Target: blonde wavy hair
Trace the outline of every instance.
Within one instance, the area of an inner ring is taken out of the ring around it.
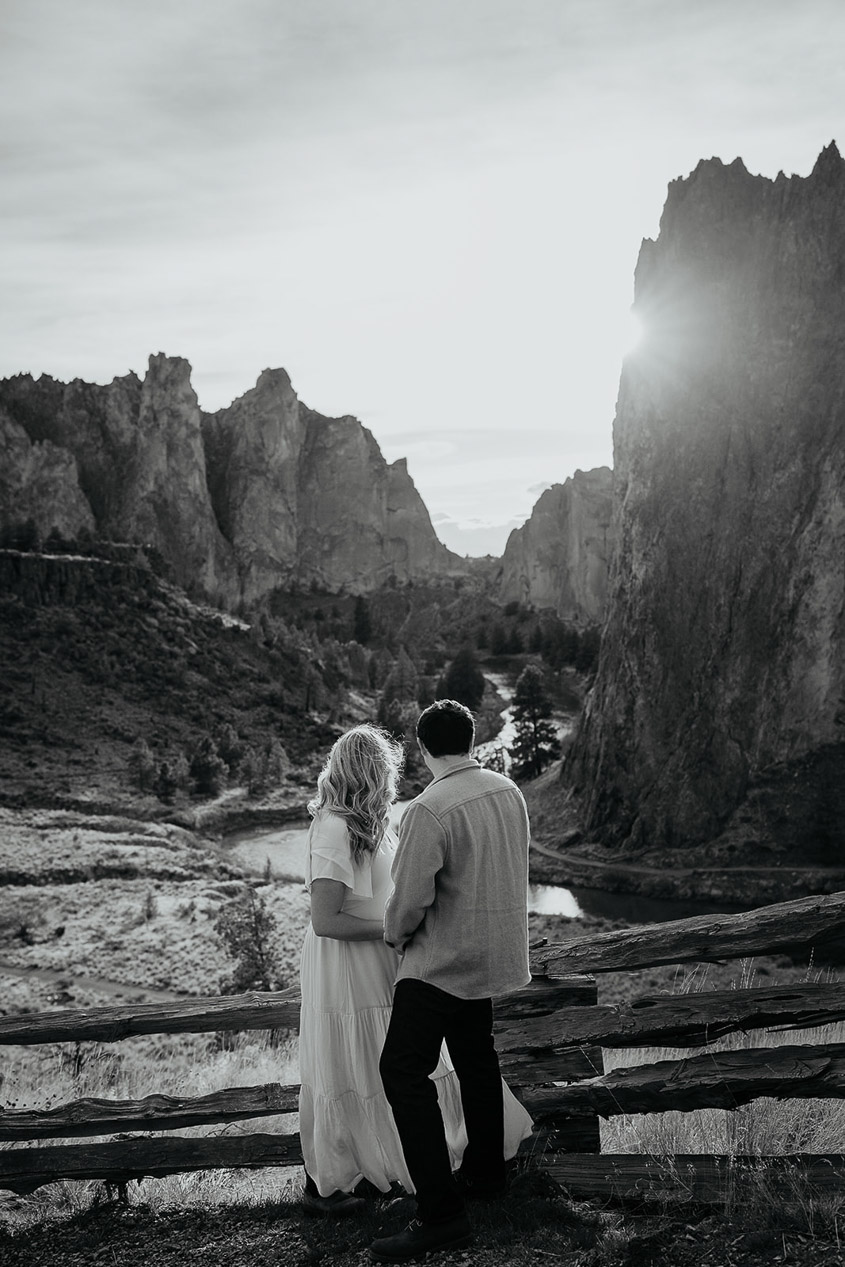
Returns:
[[[346,819],[353,860],[357,865],[365,855],[374,853],[388,827],[390,807],[396,799],[403,760],[402,746],[388,734],[376,727],[366,723],[351,729],[340,736],[331,749],[317,781],[317,796],[307,806],[312,817],[323,808]]]

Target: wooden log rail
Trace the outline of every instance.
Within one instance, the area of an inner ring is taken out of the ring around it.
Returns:
[[[0,1045],[88,1041],[113,1042],[134,1036],[162,1033],[195,1033],[228,1030],[277,1029],[299,1030],[300,994],[297,987],[282,991],[249,993],[235,996],[184,999],[176,1002],[109,1006],[83,1009],[59,1009],[0,1018]],[[595,980],[589,976],[569,974],[564,978],[535,980],[526,988],[497,1001],[496,1016],[507,1022],[547,1015],[595,999]]]
[[[565,1086],[544,1086],[558,1070],[553,1061],[533,1086],[528,1078],[519,1083],[522,1099],[537,1124],[566,1130],[572,1118],[711,1108],[734,1109],[756,1098],[845,1098],[845,1044],[801,1045],[707,1053],[681,1060],[666,1060],[614,1070],[574,1081]],[[48,1110],[11,1110],[0,1113],[0,1141],[104,1135],[133,1130],[171,1130],[297,1112],[299,1087],[272,1083],[253,1087],[230,1088],[199,1097],[152,1096],[126,1101],[83,1099]],[[519,1066],[512,1066],[517,1077],[527,1072]]]
[[[544,1158],[544,1167],[573,1198],[642,1203],[656,1201],[663,1207],[672,1200],[688,1203],[719,1203],[746,1182],[764,1181],[770,1193],[782,1185],[787,1193],[799,1178],[816,1192],[840,1196],[845,1178],[845,1155],[796,1154],[784,1157],[686,1155],[657,1156],[638,1154],[566,1154]],[[3,1182],[2,1186],[24,1194],[59,1179],[100,1180],[119,1183],[198,1170],[300,1166],[301,1156],[289,1137],[256,1134],[238,1137],[137,1139],[92,1146],[87,1150],[72,1145],[27,1149],[14,1184]],[[0,1151],[0,1167],[6,1155]]]
[[[537,975],[592,973],[638,969],[665,964],[729,960],[755,954],[814,947],[845,940],[845,891],[831,895],[813,896],[763,907],[733,915],[699,916],[687,919],[634,927],[597,935],[573,938],[565,942],[535,949],[532,958],[532,971]]]
[[[780,903],[735,915],[702,916],[655,925],[646,925],[534,948],[531,957],[533,986],[539,989],[542,980],[561,979],[562,995],[549,995],[550,1009],[566,1007],[566,980],[588,973],[638,969],[667,963],[710,962],[773,951],[786,947],[808,947],[845,937],[845,892]],[[111,1042],[138,1034],[200,1032],[228,1029],[299,1028],[299,991],[291,990],[207,999],[191,999],[170,1003],[53,1011],[0,1018],[0,1044],[75,1041]],[[497,1015],[507,1016],[510,1000],[497,1005]]]
[[[688,1111],[704,1108],[735,1109],[761,1096],[775,1099],[812,1098],[845,1099],[845,1044],[801,1045],[707,1053],[679,1060],[666,1060],[644,1065],[618,1068],[594,1079],[565,1086],[542,1086],[524,1099],[538,1125],[564,1125],[571,1117],[599,1115],[605,1117],[677,1110]]]
[[[652,1045],[701,1046],[729,1033],[766,1028],[810,1027],[845,1019],[845,988],[836,983],[643,998],[623,1006],[595,1006],[595,978],[574,974],[639,968],[667,962],[705,961],[824,942],[845,935],[845,893],[782,903],[737,916],[709,916],[582,938],[532,950],[532,985],[497,1003],[497,1041],[505,1077],[519,1090],[540,1131],[554,1135],[553,1148],[589,1150],[597,1139],[596,1116],[706,1107],[735,1108],[759,1096],[845,1098],[845,1043],[725,1052],[603,1072],[601,1048]],[[220,1167],[290,1165],[302,1163],[298,1135],[253,1133],[190,1139],[175,1136],[0,1150],[0,1187],[26,1192],[60,1177],[124,1179]],[[0,1043],[113,1042],[133,1035],[299,1027],[299,993],[295,990],[144,1005],[66,1010],[0,1018]],[[299,1087],[270,1085],[229,1089],[201,1097],[150,1096],[138,1101],[81,1100],[49,1110],[0,1111],[0,1141],[103,1136],[129,1130],[175,1130],[295,1112]],[[654,1173],[639,1159],[614,1162],[616,1177],[630,1174],[635,1185]],[[545,1161],[574,1190],[551,1154]]]
[[[650,1046],[703,1047],[726,1035],[771,1027],[782,1029],[811,1028],[845,1019],[845,983],[816,983],[660,996],[645,996],[621,1005],[575,1006],[555,1015],[497,1021],[497,1048],[504,1067],[513,1059],[537,1056],[564,1055],[572,1046],[588,1044],[611,1048]]]

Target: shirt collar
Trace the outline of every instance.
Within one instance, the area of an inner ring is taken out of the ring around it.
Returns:
[[[480,764],[475,758],[469,757],[465,760],[457,763],[439,775],[434,778],[429,786],[446,778],[455,773],[469,769],[480,768]]]

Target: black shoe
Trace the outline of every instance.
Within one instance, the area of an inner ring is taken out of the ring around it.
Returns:
[[[402,1262],[420,1258],[432,1251],[461,1248],[470,1244],[473,1239],[472,1229],[466,1216],[461,1214],[445,1222],[437,1223],[423,1223],[417,1219],[412,1220],[405,1230],[392,1236],[375,1240],[369,1248],[370,1259],[375,1262]]]
[[[302,1199],[303,1210],[307,1213],[331,1217],[343,1217],[357,1213],[364,1209],[366,1205],[365,1200],[350,1193],[338,1190],[325,1197],[317,1193],[313,1193],[306,1188],[303,1192]]]
[[[454,1173],[453,1178],[460,1194],[464,1201],[477,1199],[492,1200],[500,1199],[505,1196],[508,1190],[508,1184],[506,1179],[494,1180],[474,1178],[460,1169]]]

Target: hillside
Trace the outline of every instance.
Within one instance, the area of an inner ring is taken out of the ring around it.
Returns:
[[[0,797],[7,804],[82,800],[89,805],[132,796],[127,772],[131,749],[138,739],[145,739],[158,763],[191,754],[203,738],[231,726],[244,745],[261,752],[276,739],[284,748],[292,771],[313,764],[313,754],[335,734],[313,707],[329,696],[328,680],[340,700],[337,666],[330,671],[310,639],[277,624],[255,628],[196,605],[144,566],[95,558],[63,557],[4,551],[0,553]]]

